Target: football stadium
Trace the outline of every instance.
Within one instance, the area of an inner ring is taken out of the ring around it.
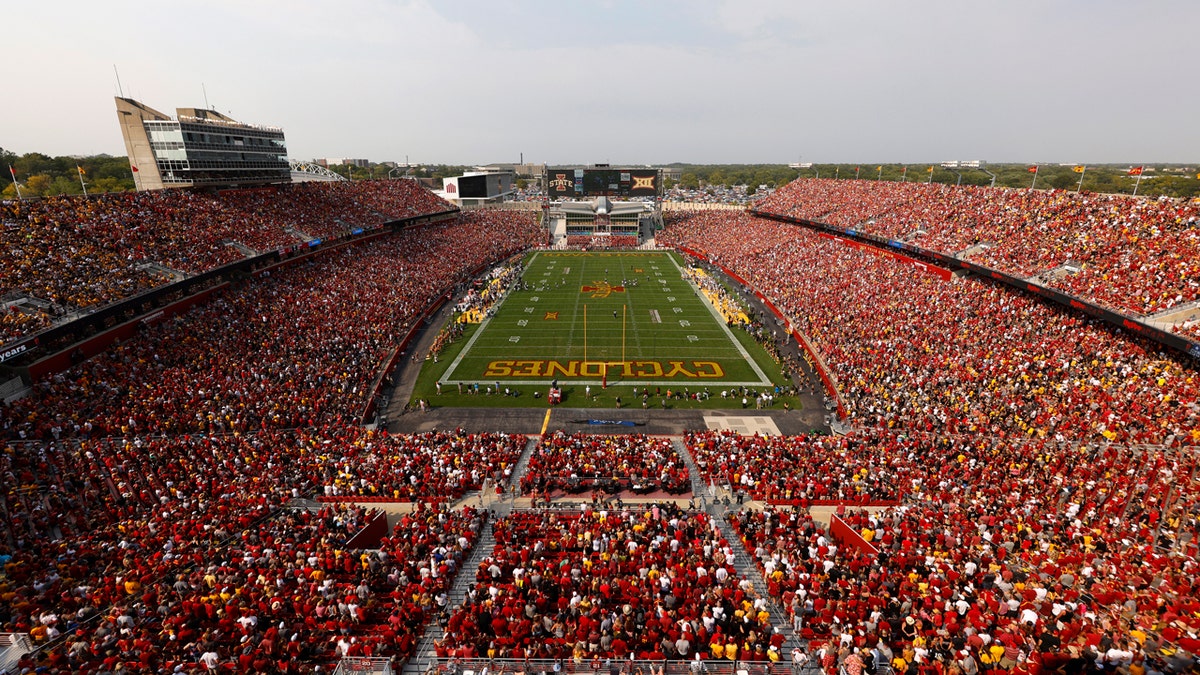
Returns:
[[[135,189],[87,193],[85,168],[74,166],[86,194],[30,196],[36,182],[10,167],[14,197],[0,202],[4,241],[0,360],[4,452],[0,454],[0,674],[316,673],[714,675],[1155,675],[1196,672],[1200,641],[1200,199],[1084,190],[1082,165],[1060,170],[1079,187],[961,185],[926,168],[816,175],[803,167],[744,203],[668,198],[671,168],[559,163],[521,180],[489,170],[424,182],[411,176],[361,176],[288,160],[284,131],[197,106],[165,114],[123,94],[114,99]],[[1143,166],[1119,169],[1141,185]]]

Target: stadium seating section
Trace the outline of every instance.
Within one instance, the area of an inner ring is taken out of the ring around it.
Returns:
[[[109,303],[171,281],[170,273],[195,274],[258,253],[346,235],[354,228],[368,229],[389,221],[450,210],[451,206],[415,182],[406,180],[347,183],[301,183],[279,188],[204,193],[181,190],[96,195],[88,198],[66,197],[0,203],[4,256],[0,264],[0,285],[6,297],[30,297],[49,306],[30,305],[28,310],[7,312],[0,326],[0,342],[44,329],[58,317],[75,310]]]
[[[1135,315],[1153,314],[1200,299],[1200,201],[1167,198],[1149,199],[1118,195],[1066,192],[1059,190],[1019,190],[901,182],[818,180],[803,179],[792,182],[757,205],[757,210],[843,227],[950,255],[968,252],[967,260],[1021,277],[1034,277],[1067,293]]]
[[[751,217],[695,212],[670,225],[658,239],[709,254],[765,294],[810,338],[836,377],[849,419],[860,425],[957,435],[969,433],[1059,440],[1190,445],[1200,442],[1200,382],[1190,374],[1195,366],[1149,342],[1115,333],[1107,326],[985,281],[945,281],[914,266],[903,265],[802,228]]]

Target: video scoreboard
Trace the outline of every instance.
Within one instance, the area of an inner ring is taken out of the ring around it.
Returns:
[[[591,168],[548,168],[546,180],[549,197],[571,199],[598,196],[619,197],[655,197],[661,195],[661,172],[657,169]]]

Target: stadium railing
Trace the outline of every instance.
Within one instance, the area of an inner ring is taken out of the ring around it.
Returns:
[[[532,675],[567,675],[599,673],[606,675],[619,672],[628,675],[649,675],[661,672],[665,675],[804,675],[819,673],[819,668],[812,662],[796,669],[788,659],[791,655],[783,655],[780,661],[732,661],[724,659],[688,660],[591,659],[587,660],[515,659],[502,659],[439,657],[431,665],[427,672],[433,675],[498,675],[505,673]]]

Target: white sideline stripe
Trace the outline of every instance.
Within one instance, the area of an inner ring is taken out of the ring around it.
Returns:
[[[512,294],[511,292],[505,294],[495,306],[491,316],[485,316],[478,328],[473,334],[467,343],[442,376],[442,382],[448,384],[467,383],[467,380],[452,380],[451,377],[464,358],[470,351],[474,343],[483,333],[485,328],[489,325],[492,318],[499,314],[499,310]],[[531,259],[531,264],[539,254],[535,253],[534,259]],[[481,380],[470,380],[470,382],[483,381]]]
[[[701,293],[697,285],[689,278],[684,279],[700,299],[702,303],[708,307],[716,322],[721,328],[747,364],[751,367],[755,374],[760,378],[760,382],[754,384],[762,386],[767,386],[772,384],[770,380],[760,368],[757,363],[748,353],[737,338],[733,334],[718,310],[709,300],[705,294]],[[682,277],[686,277],[674,256],[668,254],[668,258]]]

